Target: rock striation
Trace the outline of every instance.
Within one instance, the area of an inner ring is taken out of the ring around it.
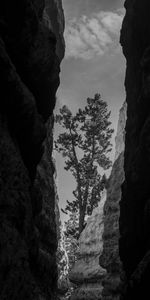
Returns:
[[[99,257],[103,250],[103,242],[102,238],[104,226],[103,221],[103,208],[106,197],[106,193],[105,192],[98,207],[93,211],[92,216],[87,219],[87,223],[85,228],[81,234],[79,241],[79,255],[78,259],[70,273],[69,277],[70,281],[78,286],[71,298],[72,300],[85,299],[92,300],[101,299],[102,288],[101,281],[105,274],[106,274],[106,270],[102,268],[99,264]]]
[[[125,0],[126,14],[123,23],[121,34],[121,44],[123,48],[123,52],[126,58],[127,66],[125,84],[128,105],[127,114],[125,149],[125,159],[124,164],[125,180],[122,189],[122,196],[120,206],[120,256],[126,276],[126,284],[123,299],[150,299],[149,281],[150,275],[150,190],[149,186],[150,176],[150,21],[150,2],[147,0]]]
[[[57,238],[58,244],[56,256],[57,261],[58,275],[58,295],[60,298],[61,299],[66,299],[66,293],[68,292],[69,286],[68,274],[69,270],[69,262],[68,255],[66,249],[65,241],[65,237],[63,229],[63,227],[60,216],[59,199],[57,188],[58,183],[57,180],[57,174],[55,170],[55,214],[56,220]]]
[[[109,300],[115,299],[119,299],[120,291],[122,284],[121,278],[120,276],[122,272],[122,267],[119,256],[119,220],[120,210],[119,203],[121,199],[121,186],[124,180],[124,171],[123,167],[124,163],[124,150],[125,140],[124,142],[125,134],[126,114],[127,106],[125,101],[120,110],[116,136],[115,141],[116,145],[115,149],[115,161],[113,165],[110,177],[107,184],[107,198],[104,207],[104,230],[103,239],[104,243],[103,252],[100,258],[100,265],[107,269],[107,274],[103,281],[104,290],[103,291],[103,299]]]
[[[52,148],[52,137],[53,117],[48,121],[49,116],[52,115],[55,104],[55,96],[59,83],[60,62],[64,52],[64,44],[62,33],[64,28],[63,13],[61,1],[48,1],[55,6],[55,13],[50,10],[47,13],[47,19],[51,24],[51,29],[45,21],[44,13],[46,5],[44,0],[16,0],[12,1],[2,1],[0,5],[0,76],[1,84],[0,89],[1,93],[0,114],[0,299],[15,300],[37,300],[56,299],[56,284],[57,278],[56,257],[57,240],[55,218],[55,200],[53,175],[54,169],[51,158]],[[36,169],[41,159],[40,163],[36,176]],[[49,178],[45,181],[48,174]]]
[[[115,139],[115,160],[113,161],[116,161],[121,153],[124,152],[125,144],[125,128],[127,116],[127,105],[126,101],[125,101],[120,109],[119,114],[118,124],[117,127],[117,131]]]

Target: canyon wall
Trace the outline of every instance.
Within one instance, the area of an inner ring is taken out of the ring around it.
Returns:
[[[55,104],[55,96],[59,83],[60,62],[64,54],[64,42],[63,38],[64,20],[61,1],[25,0],[17,0],[13,1],[2,1],[0,5],[0,73],[1,85],[0,122],[0,299],[15,300],[38,300],[56,299],[57,274],[56,259],[57,237],[55,218],[55,198],[53,174],[55,169],[51,158],[53,138],[52,137],[53,119],[52,115]],[[48,5],[53,6],[53,10],[47,9]]]
[[[100,259],[100,265],[107,269],[107,274],[103,281],[103,299],[109,300],[115,299],[115,300],[119,299],[120,293],[122,286],[121,274],[122,272],[122,267],[119,256],[119,218],[120,210],[119,203],[121,199],[121,186],[124,180],[124,171],[123,167],[124,161],[125,130],[126,118],[126,114],[127,106],[125,101],[120,110],[116,136],[115,141],[115,161],[113,165],[110,177],[108,181],[107,188],[107,198],[104,207],[104,229],[103,240],[104,244],[102,256],[101,254]]]
[[[69,286],[68,274],[69,270],[69,260],[68,255],[66,249],[65,239],[65,235],[63,229],[63,225],[61,220],[59,204],[59,198],[57,188],[58,184],[57,173],[55,170],[55,211],[56,223],[57,237],[58,245],[56,255],[57,264],[58,274],[58,290],[57,288],[58,293],[57,293],[61,300],[62,298],[65,299],[66,299],[66,293],[68,292]]]
[[[149,189],[150,181],[150,21],[150,0],[125,0],[126,14],[123,23],[121,34],[121,43],[127,63],[125,85],[127,97],[127,103],[128,107],[127,112],[126,137],[125,142],[125,157],[124,164],[125,180],[122,189],[122,196],[120,206],[120,256],[126,276],[126,282],[123,299],[150,299],[150,290],[149,286],[150,278],[150,187]]]

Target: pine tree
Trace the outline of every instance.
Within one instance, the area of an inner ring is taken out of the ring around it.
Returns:
[[[101,176],[100,172],[101,168],[106,171],[112,165],[108,154],[112,150],[111,139],[113,131],[109,118],[111,113],[108,109],[107,103],[103,101],[100,94],[95,94],[94,98],[87,98],[87,104],[84,109],[79,109],[77,113],[74,116],[67,106],[63,106],[60,110],[60,112],[55,118],[56,122],[60,124],[64,130],[64,132],[60,134],[58,138],[55,142],[55,149],[62,154],[65,160],[65,170],[70,171],[75,179],[76,183],[76,188],[73,192],[74,197],[74,201],[68,201],[64,213],[71,213],[75,212],[79,216],[78,225],[78,237],[83,230],[85,223],[85,216],[90,215],[100,200],[101,196],[101,192],[105,186],[106,180],[106,176]]]

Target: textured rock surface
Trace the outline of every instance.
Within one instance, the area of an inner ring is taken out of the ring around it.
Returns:
[[[127,114],[127,105],[126,101],[125,101],[122,106],[119,112],[119,118],[118,122],[117,131],[115,139],[115,162],[119,156],[123,151],[124,153],[125,143],[125,129]]]
[[[100,265],[107,269],[107,275],[103,282],[104,287],[103,294],[103,299],[118,299],[120,293],[121,283],[120,277],[121,273],[121,264],[119,256],[119,215],[120,211],[119,202],[121,199],[121,185],[124,180],[124,171],[123,167],[124,161],[124,147],[125,143],[124,140],[125,134],[126,112],[126,103],[125,101],[120,110],[117,130],[117,134],[115,139],[116,143],[115,161],[113,165],[110,177],[108,182],[107,193],[107,198],[104,207],[104,235],[103,233],[104,245],[103,252],[100,258]]]
[[[69,262],[67,252],[65,246],[65,239],[63,231],[61,226],[60,236],[58,242],[57,256],[58,272],[58,289],[59,295],[61,295],[65,296],[68,291],[70,285],[69,282],[68,276],[69,266]]]
[[[64,15],[62,12],[63,8],[62,7],[62,2],[59,0],[55,0],[51,1],[49,0],[45,0],[44,18],[48,23],[48,27],[53,30],[56,36],[57,41],[56,46],[56,52],[60,60],[64,57],[64,53],[65,47],[63,35],[64,27]]]
[[[120,255],[127,278],[127,289],[123,299],[150,299],[150,290],[149,285],[150,279],[150,261],[149,257],[150,245],[150,159],[150,21],[150,0],[129,0],[125,1],[126,13],[123,24],[121,35],[121,43],[123,47],[123,51],[127,61],[127,65],[125,85],[126,89],[128,106],[127,117],[125,151],[125,161],[124,165],[125,173],[125,181],[122,188],[122,197],[120,207]]]
[[[79,257],[72,270],[69,276],[70,281],[78,285],[79,286],[73,295],[71,299],[88,299],[90,300],[95,299],[100,299],[102,290],[101,280],[107,272],[99,264],[99,257],[102,252],[103,248],[103,242],[102,238],[104,226],[103,223],[103,208],[106,197],[105,193],[100,203],[99,207],[94,210],[92,216],[88,218],[86,226],[84,230],[81,234],[79,244]]]
[[[59,200],[58,194],[57,191],[57,176],[55,171],[55,214],[56,218],[57,236],[58,244],[56,257],[57,257],[58,277],[58,295],[61,296],[65,297],[67,292],[69,288],[68,272],[69,270],[69,261],[66,249],[65,241],[65,237],[62,224],[60,217]]]
[[[55,95],[59,82],[59,62],[63,55],[64,45],[62,37],[57,43],[62,47],[61,57],[56,56],[56,38],[54,34],[45,24],[43,17],[43,12],[45,5],[43,0],[17,0],[13,1],[2,1],[0,5],[0,78],[1,84],[0,89],[1,93],[0,114],[0,300],[55,299],[57,273],[55,255],[57,244],[55,218],[55,201],[53,183],[53,166],[50,160],[52,148],[52,139],[48,137],[52,132],[51,126],[44,148],[42,143],[46,137],[46,128],[45,123],[52,112],[55,104]],[[42,194],[37,183],[39,179],[39,172],[36,181],[33,185],[36,174],[36,169],[45,148],[45,153],[40,166],[40,179]],[[55,15],[49,12],[48,17],[58,20],[61,9],[61,4],[60,9],[55,11]],[[58,33],[63,31],[63,26],[56,21]],[[49,168],[49,183],[45,182],[46,169]],[[49,167],[46,166],[46,155],[48,155]],[[48,183],[50,186],[48,192],[46,190]],[[61,19],[63,20],[63,10]]]
[[[77,289],[75,291],[71,297],[71,300],[101,300],[102,290],[102,284],[101,286],[100,282],[96,282],[98,283],[87,283],[89,284],[84,283]]]
[[[50,117],[47,123],[47,135],[46,139],[44,143],[44,153],[40,162],[37,168],[37,174],[34,187],[42,197],[42,206],[40,211],[35,217],[35,224],[38,231],[39,247],[40,253],[40,257],[42,264],[36,272],[36,276],[40,283],[41,288],[47,289],[46,293],[47,292],[53,288],[53,292],[55,293],[57,289],[57,265],[56,261],[57,241],[57,229],[55,219],[56,219],[55,208],[55,184],[54,180],[55,166],[53,162],[52,156],[53,140],[53,117]],[[35,201],[38,199],[37,197]]]

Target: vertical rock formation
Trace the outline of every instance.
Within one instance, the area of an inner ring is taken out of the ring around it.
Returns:
[[[65,297],[67,292],[68,292],[69,288],[69,281],[68,277],[69,265],[69,261],[67,251],[66,252],[65,238],[62,226],[60,228],[60,236],[58,242],[57,256],[58,272],[58,295]]]
[[[115,161],[117,160],[120,154],[124,152],[125,144],[125,129],[127,114],[127,104],[128,103],[124,102],[119,112],[119,116],[117,128],[117,131],[115,139]]]
[[[121,266],[119,255],[119,216],[120,210],[119,203],[121,199],[121,185],[124,179],[124,171],[123,167],[124,159],[124,144],[125,146],[124,138],[125,134],[126,112],[126,103],[125,101],[120,110],[118,123],[117,132],[115,140],[116,144],[115,159],[112,169],[107,188],[107,198],[104,207],[104,232],[103,237],[104,243],[104,247],[102,255],[100,258],[100,265],[107,269],[107,274],[103,282],[104,287],[103,294],[103,299],[115,299],[119,299],[121,285],[121,281],[120,276],[122,271]]]
[[[58,277],[58,295],[61,296],[65,297],[69,287],[68,277],[69,265],[69,261],[66,249],[65,240],[62,223],[60,218],[59,199],[57,191],[57,179],[56,170],[55,173],[55,212],[56,220],[57,238],[58,244],[56,256],[57,257]]]
[[[127,66],[125,84],[128,108],[127,115],[124,172],[125,170],[125,181],[122,188],[122,197],[120,207],[120,255],[126,275],[126,289],[123,299],[150,299],[150,290],[149,286],[150,278],[150,187],[150,98],[150,21],[150,0],[125,0],[126,14],[123,23],[121,35],[121,43],[123,48],[123,52],[127,61]]]
[[[47,23],[49,28],[52,29],[55,34],[57,41],[56,48],[56,52],[60,60],[62,60],[64,56],[65,45],[64,40],[63,34],[64,30],[64,16],[63,12],[62,3],[60,0],[55,0],[51,1],[49,0],[45,0],[45,7],[43,16]]]
[[[49,1],[55,8],[55,12],[50,10],[47,13],[47,20],[51,21],[51,27],[47,26],[44,15],[45,0],[16,0],[14,1],[2,1],[0,5],[0,76],[1,84],[0,89],[1,93],[0,114],[0,299],[15,300],[36,300],[55,299],[57,272],[55,255],[57,243],[55,219],[55,202],[53,182],[53,165],[51,160],[52,142],[51,134],[52,130],[52,117],[50,122],[49,131],[44,147],[43,142],[46,137],[46,123],[55,105],[55,94],[59,84],[59,65],[64,53],[64,44],[62,36],[63,28],[63,12],[61,8],[61,1]],[[45,152],[36,177],[36,169],[45,148]],[[48,156],[49,166],[46,165]],[[49,178],[44,182],[48,173]],[[48,188],[48,194],[45,189]]]
[[[35,199],[35,206],[39,209],[33,209],[37,212],[35,216],[35,224],[38,231],[39,247],[39,264],[40,268],[36,270],[36,277],[39,282],[42,289],[46,289],[50,293],[49,289],[53,289],[53,293],[55,294],[57,290],[57,264],[56,259],[57,243],[58,239],[57,234],[56,209],[55,182],[54,173],[55,175],[55,165],[52,158],[53,142],[53,117],[50,117],[46,125],[47,129],[47,136],[44,143],[44,153],[40,162],[37,168],[37,173],[35,182],[34,187],[34,191],[36,190],[37,195]],[[41,195],[42,203],[41,208],[37,207],[39,195]]]
[[[95,300],[101,299],[102,288],[101,281],[107,271],[99,265],[99,257],[103,250],[103,242],[102,238],[104,226],[103,221],[103,208],[106,197],[106,192],[104,195],[100,202],[99,207],[94,210],[92,216],[88,218],[86,227],[81,234],[79,242],[79,257],[72,270],[69,277],[70,281],[78,286],[71,298],[73,300]]]

